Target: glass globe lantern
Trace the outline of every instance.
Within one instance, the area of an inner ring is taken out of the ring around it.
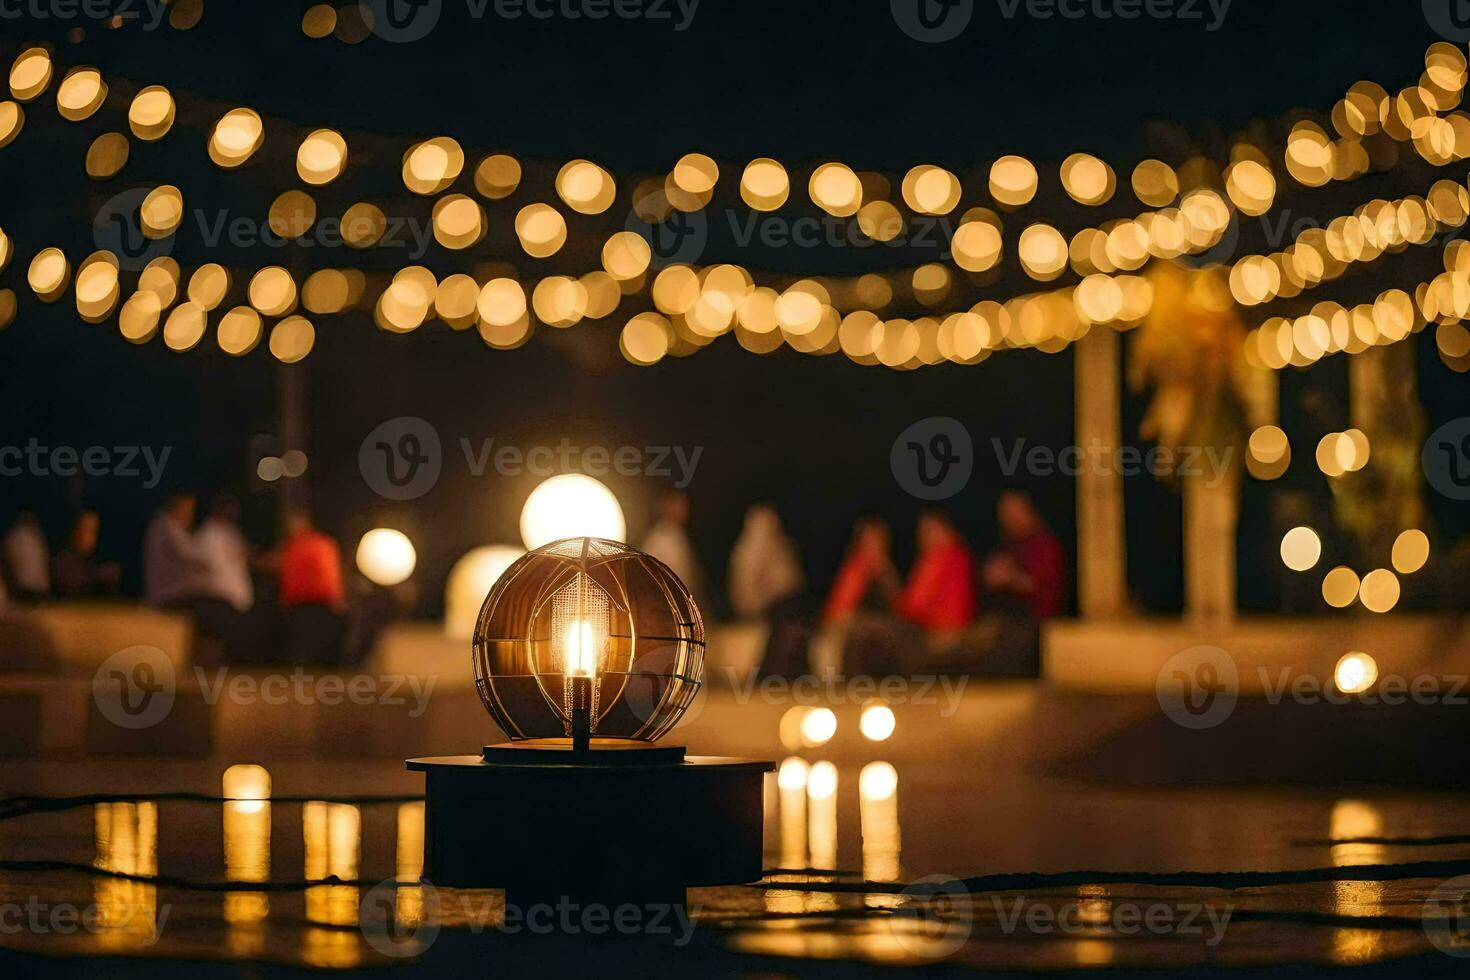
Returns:
[[[589,536],[554,541],[522,556],[501,575],[482,605],[473,637],[474,672],[481,701],[516,749],[547,748],[579,752],[646,747],[674,726],[700,689],[704,669],[705,639],[702,617],[688,589],[663,562],[619,542]]]

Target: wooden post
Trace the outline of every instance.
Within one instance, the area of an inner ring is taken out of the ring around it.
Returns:
[[[1077,483],[1077,550],[1079,611],[1084,618],[1105,618],[1123,615],[1127,605],[1126,554],[1122,477],[1116,466],[1101,464],[1114,459],[1121,442],[1120,337],[1117,332],[1107,327],[1094,327],[1075,346],[1075,440],[1083,462]]]

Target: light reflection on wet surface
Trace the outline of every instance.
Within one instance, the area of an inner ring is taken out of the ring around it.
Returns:
[[[1419,794],[1354,797],[1253,791],[1135,791],[1019,777],[980,792],[952,767],[895,766],[878,757],[855,767],[821,759],[819,749],[786,758],[766,789],[767,878],[761,885],[691,890],[690,907],[698,926],[692,946],[734,968],[775,958],[856,959],[880,965],[949,962],[987,967],[1042,968],[1304,962],[1351,965],[1416,954],[1437,955],[1419,921],[1425,896],[1440,879],[1290,882],[1238,889],[1110,883],[1049,884],[965,894],[941,878],[932,897],[880,890],[929,876],[1099,868],[1150,871],[1320,868],[1470,858],[1470,847],[1326,842],[1331,839],[1455,833],[1465,808],[1456,796]],[[338,801],[332,796],[410,796],[418,788],[390,762],[293,763],[208,779],[230,802],[112,801],[0,820],[0,845],[7,860],[68,861],[79,867],[0,871],[4,902],[43,901],[95,908],[95,929],[5,935],[0,945],[46,952],[260,960],[332,969],[406,961],[432,964],[455,948],[453,935],[513,958],[532,954],[503,932],[505,907],[500,892],[439,889],[418,882],[423,866],[423,803],[404,799]],[[116,762],[107,776],[126,784],[128,771],[207,793],[208,762]],[[1230,913],[1228,927],[1216,943],[1207,929],[1127,929],[1126,913],[1165,909],[1175,923]],[[96,781],[101,763],[55,763],[34,787],[56,796]],[[86,874],[86,866],[127,876],[160,877],[158,882]],[[1227,822],[1249,824],[1233,834],[1222,832]]]

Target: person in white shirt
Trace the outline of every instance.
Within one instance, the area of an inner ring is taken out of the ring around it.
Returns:
[[[22,511],[6,535],[3,544],[4,559],[10,587],[17,599],[43,599],[50,594],[50,558],[48,545],[35,514],[29,511]]]
[[[145,601],[152,606],[175,606],[189,603],[200,597],[203,579],[207,571],[207,567],[190,532],[195,516],[197,504],[193,493],[177,492],[170,495],[163,507],[148,526],[143,541],[143,572]]]
[[[778,513],[769,504],[753,504],[746,512],[743,528],[733,548],[729,569],[729,589],[733,612],[742,619],[763,619],[768,617],[776,604],[800,593],[804,587],[804,577],[796,547],[783,528]]]
[[[209,515],[194,535],[196,550],[206,568],[199,584],[200,597],[223,601],[240,613],[248,612],[254,604],[254,593],[250,570],[250,546],[240,529],[241,510],[239,501],[231,495],[221,493],[212,502]]]
[[[680,578],[699,603],[703,597],[703,574],[686,530],[689,517],[689,505],[687,496],[681,492],[674,491],[665,495],[659,502],[660,518],[648,531],[641,544],[641,549],[665,564]]]

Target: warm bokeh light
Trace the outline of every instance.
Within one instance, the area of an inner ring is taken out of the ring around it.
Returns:
[[[270,774],[263,766],[252,764],[236,764],[227,768],[221,776],[221,796],[237,805],[236,812],[258,812],[264,809],[266,802],[270,800],[272,786]]]
[[[78,67],[69,71],[58,86],[56,100],[58,112],[66,119],[73,122],[85,120],[98,110],[106,98],[108,87],[97,70],[90,67]]]
[[[409,538],[400,531],[389,528],[375,528],[365,533],[360,540],[356,552],[355,560],[357,568],[367,578],[379,586],[392,587],[406,581],[413,573],[417,559],[416,552]]]
[[[303,181],[314,186],[327,184],[341,175],[347,163],[347,145],[341,134],[329,129],[318,129],[309,134],[299,146],[296,158],[297,173]]]
[[[289,316],[276,324],[271,333],[268,346],[272,355],[284,363],[295,363],[305,358],[313,348],[315,340],[315,331],[313,325],[302,316]]]
[[[547,479],[535,488],[526,501],[520,516],[520,529],[524,545],[529,551],[564,538],[585,536],[624,541],[626,529],[622,508],[610,490],[598,480],[582,474],[563,474]]]
[[[129,106],[128,119],[130,129],[137,138],[144,141],[155,141],[167,134],[174,122],[176,109],[171,93],[164,86],[153,85],[140,90]]]
[[[467,640],[472,637],[480,609],[489,592],[507,568],[525,553],[523,549],[507,545],[492,545],[475,548],[460,558],[450,570],[445,587],[445,631],[451,638]]]
[[[85,168],[89,177],[98,180],[107,180],[119,173],[126,164],[130,156],[131,146],[126,136],[118,132],[108,132],[98,136],[89,147],[85,161]]]
[[[211,135],[208,149],[211,159],[218,165],[227,169],[241,166],[259,149],[264,139],[264,127],[260,116],[253,110],[243,107],[229,111],[217,122]]]
[[[566,241],[567,231],[565,221],[560,213],[547,204],[535,203],[524,207],[516,214],[515,229],[522,248],[529,255],[536,258],[546,258],[556,253]]]
[[[1305,571],[1315,566],[1321,557],[1321,541],[1316,531],[1307,526],[1298,526],[1288,531],[1283,537],[1280,547],[1280,552],[1283,563],[1289,568],[1295,571]]]
[[[817,747],[825,744],[833,738],[838,728],[838,721],[835,714],[830,708],[817,707],[807,710],[801,721],[801,736],[806,747]]]
[[[815,800],[825,800],[833,798],[836,794],[839,780],[837,770],[834,764],[828,761],[819,761],[811,765],[807,778],[807,790],[809,798]]]
[[[989,189],[991,195],[997,203],[1007,208],[1017,208],[1029,203],[1035,195],[1038,183],[1036,167],[1028,160],[1019,156],[1007,156],[999,159],[992,165],[989,177]]]
[[[1322,594],[1325,602],[1335,608],[1347,608],[1357,600],[1360,584],[1359,576],[1348,566],[1337,566],[1327,573],[1322,582]]]
[[[876,761],[866,764],[860,772],[859,779],[860,797],[865,800],[879,800],[891,798],[897,792],[898,776],[896,770],[890,763],[883,761]]]
[[[784,167],[776,160],[769,158],[757,158],[748,164],[742,174],[740,188],[742,199],[752,208],[759,211],[774,211],[784,204],[790,192],[789,178]]]
[[[1406,575],[1415,573],[1422,569],[1428,560],[1430,553],[1430,545],[1428,537],[1423,531],[1416,529],[1409,529],[1402,532],[1396,539],[1392,548],[1392,565],[1397,572]]]
[[[1359,597],[1363,607],[1374,613],[1385,613],[1391,611],[1398,603],[1401,592],[1399,580],[1390,570],[1379,568],[1369,572],[1363,578],[1360,586]]]
[[[1378,666],[1374,658],[1365,653],[1355,651],[1347,654],[1338,660],[1334,670],[1334,683],[1338,690],[1345,694],[1358,694],[1370,690],[1379,677]]]
[[[872,741],[884,741],[892,735],[896,726],[896,720],[892,708],[885,704],[869,704],[864,707],[860,716],[859,728],[863,736]]]

